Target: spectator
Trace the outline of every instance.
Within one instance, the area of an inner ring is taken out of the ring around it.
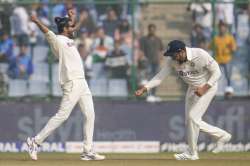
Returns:
[[[104,39],[100,39],[100,42],[98,46],[96,47],[95,48],[92,53],[92,64],[93,62],[92,69],[93,72],[92,77],[93,79],[106,78],[106,74],[104,70],[104,63],[108,52],[108,48],[104,45]]]
[[[67,10],[69,9],[73,9],[75,13],[77,13],[77,9],[73,2],[73,0],[64,0],[64,2],[63,4],[61,0],[54,0],[55,5],[56,4],[53,8],[52,11],[52,15],[53,19],[56,17],[63,17],[67,15]]]
[[[104,16],[105,14],[106,16],[107,8],[109,9],[111,8],[117,13],[115,14],[120,15],[122,10],[121,5],[122,4],[127,2],[122,2],[119,0],[121,2],[108,4],[103,3],[102,4],[103,0],[94,0],[95,3],[99,5],[96,5],[96,9],[98,13],[99,18]],[[114,0],[116,1],[118,0]]]
[[[11,63],[10,61],[9,71],[9,75],[11,78],[28,79],[33,72],[33,66],[30,55],[29,55],[28,51],[28,47],[25,45],[21,45],[20,47],[20,51],[18,55],[14,58],[13,59]]]
[[[120,35],[122,35],[126,34],[130,32],[130,25],[128,20],[127,19],[123,19],[120,23],[118,27],[118,31]]]
[[[34,53],[34,48],[38,42],[38,38],[41,36],[38,35],[40,34],[39,30],[35,24],[36,23],[34,23],[31,21],[30,20],[28,25],[29,31],[29,35],[28,33],[29,37],[29,41],[30,47],[31,54],[30,52],[31,56],[31,59],[33,59]],[[41,37],[42,38],[43,38],[43,36]]]
[[[65,5],[62,15],[65,16],[66,16],[68,12],[68,9],[73,9],[75,13],[77,13],[77,9],[75,4],[73,2],[75,1],[71,0],[65,0],[64,3],[64,7]]]
[[[193,22],[194,24],[198,23],[203,27],[204,33],[207,39],[211,39],[212,25],[212,8],[211,3],[205,3],[198,1],[194,2],[196,3],[192,3],[188,6],[188,10],[191,10],[192,12],[193,18]]]
[[[40,19],[42,22],[43,23],[47,26],[50,26],[51,22],[50,24],[49,15],[49,9],[47,0],[42,0],[44,1],[40,2],[36,10],[37,15]]]
[[[88,54],[85,44],[81,43],[80,43],[77,48],[78,48],[78,50],[82,59],[84,60],[82,61],[85,61],[88,55]]]
[[[132,50],[133,44],[132,45],[133,39],[132,33],[128,20],[124,19],[125,20],[122,20],[118,28],[118,32],[115,38],[116,40],[120,40],[120,47],[125,53],[126,54],[129,65],[131,65],[133,60]],[[136,42],[136,41],[137,40],[133,41]]]
[[[234,0],[225,0],[221,1],[221,3],[216,3],[216,10],[217,22],[223,21],[224,22],[228,25],[228,28],[231,33],[233,32],[234,18]]]
[[[23,45],[28,45],[29,43],[29,37],[28,39],[29,30],[28,25],[29,21],[29,17],[27,12],[25,8],[21,6],[19,6],[15,8],[11,17],[10,16],[11,28],[11,34],[16,37],[17,37],[17,42],[18,46]]]
[[[63,17],[65,13],[63,12],[66,10],[64,4],[59,2],[62,2],[59,0],[54,0],[55,5],[56,4],[52,9],[52,18],[59,17]]]
[[[141,49],[140,42],[141,37],[142,39],[142,32],[140,32],[133,34],[135,35],[134,38],[135,38],[133,46],[134,47],[132,63],[136,66],[136,75],[137,81],[136,79],[137,85],[138,87],[142,86],[146,84],[149,76],[148,75],[148,60]]]
[[[8,14],[12,12],[12,11],[11,7],[7,5],[0,5],[0,31],[5,31],[9,32],[10,28],[10,18],[9,20],[10,14]]]
[[[134,55],[134,62],[137,68],[137,81],[139,86],[145,85],[147,81],[147,71],[148,63],[147,59],[144,55],[143,53],[140,49],[136,49],[140,47],[139,46],[138,42],[135,46],[135,51],[136,51]]]
[[[230,93],[232,93],[231,86],[231,69],[232,71],[231,63],[233,56],[234,51],[237,49],[236,42],[233,36],[230,32],[228,34],[228,29],[227,24],[222,21],[220,21],[219,26],[219,34],[215,36],[212,42],[212,46],[215,51],[215,58],[221,68],[224,72],[227,82],[227,86],[226,90],[229,90],[230,88]],[[228,93],[227,91],[226,94]]]
[[[148,29],[148,35],[144,36],[140,39],[140,47],[145,56],[146,57],[149,64],[148,65],[148,70],[149,72],[148,79],[152,78],[157,72],[158,71],[160,54],[163,49],[163,45],[161,39],[157,36],[156,35],[156,25],[152,24],[149,24]],[[154,88],[151,92],[152,97],[151,95],[149,98],[151,98],[155,96],[155,90]]]
[[[193,47],[202,48],[206,50],[207,48],[207,41],[204,33],[203,28],[200,24],[195,24],[195,25],[191,33],[191,46]]]
[[[14,45],[13,41],[6,32],[3,32],[3,34],[0,34],[1,38],[0,45],[0,62],[6,62],[8,63],[13,57],[14,51],[13,53]]]
[[[86,28],[81,28],[80,31],[79,39],[78,37],[75,41],[75,42],[78,47],[80,44],[84,45],[87,55],[88,54],[90,53],[91,47],[93,43],[93,39],[92,38],[88,36],[88,32]]]
[[[114,37],[116,40],[120,40],[122,37],[126,37],[125,38],[131,35],[131,30],[130,25],[127,19],[123,19],[123,21],[122,19],[118,26]]]
[[[113,49],[113,39],[105,34],[105,33],[102,27],[98,27],[96,31],[96,35],[92,45],[92,64],[92,77],[93,79],[106,78],[106,74],[104,70],[105,59],[107,55],[107,53]]]
[[[112,50],[113,49],[113,45],[114,41],[113,38],[107,35],[106,34],[103,28],[104,27],[98,27],[96,30],[96,32],[94,40],[92,45],[92,49],[94,49],[98,46],[100,45],[102,39],[103,43],[103,44],[106,48],[107,47],[108,50]]]
[[[116,13],[115,10],[114,10],[111,8],[110,7],[107,11],[107,18],[103,20],[103,27],[106,34],[114,38],[115,36],[115,34],[119,25],[119,21]]]
[[[87,59],[88,55],[88,50],[87,52],[86,45],[84,43],[80,43],[77,47],[80,55],[83,60],[84,63],[82,64],[84,64],[85,74],[87,81],[90,77],[90,72],[88,68],[87,67],[86,63],[85,63]]]
[[[91,15],[90,15],[88,10],[86,9],[82,9],[81,12],[81,16],[82,14],[85,18],[85,19],[82,24],[82,27],[86,29],[88,33],[92,34],[96,28],[96,25],[94,20]]]
[[[49,10],[48,5],[46,1],[41,1],[43,2],[40,2],[37,9],[37,13],[38,17],[43,18],[48,18],[49,14]]]
[[[106,59],[105,64],[108,69],[109,73],[109,77],[112,78],[127,78],[128,61],[127,60],[125,52],[120,49],[120,41],[115,41],[114,46],[114,50],[110,51]]]

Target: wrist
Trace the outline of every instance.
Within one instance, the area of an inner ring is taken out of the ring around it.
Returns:
[[[206,85],[205,83],[204,88],[207,90],[211,88],[211,85],[207,84]]]
[[[148,91],[146,87],[144,85],[143,88],[142,88],[144,92],[147,92]]]

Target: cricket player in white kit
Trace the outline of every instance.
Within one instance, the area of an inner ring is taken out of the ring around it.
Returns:
[[[220,152],[222,145],[231,140],[231,134],[217,127],[211,125],[203,121],[202,117],[206,111],[211,101],[214,97],[216,93],[217,89],[217,83],[219,79],[221,74],[220,69],[217,63],[205,50],[198,48],[192,48],[186,47],[184,43],[178,40],[174,40],[169,43],[166,51],[163,56],[166,56],[166,64],[158,74],[143,87],[136,91],[135,94],[137,96],[141,96],[142,94],[159,85],[162,81],[169,73],[171,71],[171,67],[173,67],[178,75],[189,85],[186,95],[185,100],[185,116],[186,126],[188,131],[187,136],[189,148],[186,152],[173,155],[178,160],[195,160],[199,159],[197,147],[197,143],[200,130],[208,134],[217,140],[217,144],[213,150],[214,154]]]
[[[101,160],[105,159],[105,156],[100,155],[94,152],[92,148],[93,144],[93,140],[94,122],[95,117],[93,103],[92,99],[92,95],[85,80],[84,69],[81,58],[78,52],[73,40],[70,38],[73,36],[73,32],[79,28],[79,24],[71,26],[70,21],[71,17],[74,13],[70,13],[68,17],[59,18],[61,17],[54,18],[58,29],[59,35],[55,34],[51,31],[36,18],[36,16],[31,16],[31,20],[37,25],[44,34],[51,48],[53,53],[59,60],[59,80],[62,88],[63,94],[62,100],[58,111],[48,122],[45,126],[35,137],[27,139],[27,143],[30,156],[33,160],[37,160],[37,152],[38,148],[46,138],[68,118],[74,107],[78,102],[85,119],[83,127],[84,141],[83,152],[81,156],[81,160]]]

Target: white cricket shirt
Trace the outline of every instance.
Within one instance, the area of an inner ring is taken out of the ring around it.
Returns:
[[[174,68],[178,76],[182,78],[188,85],[192,86],[197,87],[201,86],[205,84],[209,84],[211,86],[215,85],[219,79],[221,75],[221,72],[218,64],[205,50],[198,48],[192,48],[186,47],[187,57],[187,61],[181,64],[180,65],[177,61],[173,60],[169,57],[166,58],[166,62],[164,66],[161,70],[153,79],[148,82],[145,86],[148,90],[159,85],[162,81],[169,73],[172,67]]]
[[[82,62],[82,60],[73,40],[63,35],[55,35],[52,31],[48,31],[45,35],[49,43],[53,53],[59,60],[59,80],[60,84],[63,84],[71,80],[85,78],[84,70]]]

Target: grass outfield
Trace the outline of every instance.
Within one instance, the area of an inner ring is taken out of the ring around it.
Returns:
[[[31,161],[26,153],[0,153],[0,166],[184,166],[244,166],[250,166],[250,152],[246,153],[221,153],[216,155],[209,153],[200,153],[200,160],[194,161],[178,161],[174,160],[172,153],[147,154],[106,154],[107,159],[103,161],[83,161],[79,160],[79,154],[52,153],[39,153],[39,161]]]

